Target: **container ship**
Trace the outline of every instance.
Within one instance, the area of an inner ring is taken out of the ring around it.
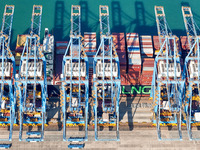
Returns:
[[[92,127],[94,128],[96,141],[119,141],[119,127],[128,127],[131,131],[134,123],[139,123],[138,126],[156,127],[159,141],[160,140],[182,140],[182,127],[187,127],[189,139],[196,140],[192,135],[193,131],[191,127],[200,125],[199,84],[199,71],[200,67],[198,27],[194,21],[193,15],[190,7],[183,3],[181,8],[187,36],[178,36],[174,35],[168,25],[163,6],[154,6],[157,35],[147,34],[142,34],[136,31],[132,32],[116,31],[112,32],[110,25],[110,13],[108,5],[99,5],[99,22],[100,32],[87,31],[82,24],[82,11],[87,12],[86,4],[80,1],[80,5],[71,5],[71,12],[67,19],[70,20],[70,31],[68,39],[61,40],[53,35],[60,35],[55,31],[41,28],[42,25],[43,5],[33,5],[32,16],[29,17],[31,25],[25,33],[17,35],[16,46],[12,51],[10,44],[13,22],[15,5],[5,5],[2,24],[2,29],[0,34],[1,50],[0,60],[1,106],[0,126],[10,126],[9,139],[1,139],[4,141],[11,141],[13,127],[19,125],[19,141],[38,142],[44,141],[45,128],[48,126],[50,128],[52,124],[61,124],[63,129],[63,141],[70,141],[68,148],[84,148],[85,143],[88,139],[88,130]],[[177,138],[172,137],[167,139],[164,139],[161,133],[161,127],[171,127],[178,132]],[[74,130],[81,126],[83,129],[79,136],[69,135],[67,130]],[[111,128],[112,134],[102,136],[102,128]],[[112,14],[116,13],[119,6],[117,2],[111,4]],[[63,10],[63,2],[56,1],[56,8]],[[136,2],[137,10],[143,11],[143,3]],[[9,148],[11,144],[0,144],[0,147]],[[41,38],[40,31],[43,31],[44,38]],[[57,110],[55,114],[51,115],[55,107]],[[131,116],[134,110],[134,120]],[[55,24],[59,23],[59,18],[57,13],[58,20]],[[22,132],[27,129],[26,135]],[[33,130],[26,128],[31,126]],[[114,17],[111,21],[115,21]]]

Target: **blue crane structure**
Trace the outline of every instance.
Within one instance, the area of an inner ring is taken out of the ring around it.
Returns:
[[[2,26],[0,34],[0,106],[1,104],[0,111],[0,125],[3,126],[10,126],[9,133],[9,137],[6,139],[0,139],[0,141],[11,141],[12,139],[12,132],[14,123],[16,123],[16,118],[15,114],[16,106],[16,100],[14,96],[15,91],[13,87],[13,83],[15,75],[15,59],[10,49],[10,43],[11,33],[13,18],[14,10],[14,6],[12,5],[6,5],[5,8],[3,16]],[[10,148],[11,144],[0,144],[0,148]],[[13,72],[12,70],[13,67]]]
[[[165,16],[164,9],[162,6],[155,6],[155,11],[157,27],[159,38],[160,46],[160,50],[155,59],[154,68],[151,91],[152,91],[150,97],[153,98],[154,105],[153,114],[153,124],[157,126],[157,132],[159,140],[181,140],[182,138],[181,126],[182,120],[181,121],[182,109],[182,105],[184,90],[184,81],[182,78],[181,68],[180,61],[180,55],[177,48],[176,36],[172,35],[172,33],[168,26]],[[161,132],[161,126],[177,126],[178,134],[177,138],[173,136],[169,133],[170,137],[163,138]]]
[[[63,57],[62,66],[62,70],[61,79],[62,83],[61,85],[60,96],[62,108],[63,126],[63,139],[64,141],[68,140],[70,143],[67,148],[83,148],[85,143],[81,143],[88,140],[88,109],[89,87],[89,64],[87,55],[85,54],[84,47],[83,39],[81,35],[81,7],[78,5],[72,5],[71,10],[71,23],[70,40],[65,53]],[[66,136],[66,126],[80,126],[85,127],[84,136],[82,137],[76,137],[72,136],[67,139]],[[73,142],[79,142],[79,144],[73,144]]]
[[[26,40],[22,54],[20,62],[19,70],[19,74],[16,75],[17,89],[17,97],[19,100],[19,125],[20,123],[19,139],[20,141],[35,142],[43,141],[44,137],[44,127],[46,124],[46,113],[47,93],[47,89],[46,66],[46,60],[42,51],[42,47],[40,45],[40,32],[41,28],[42,6],[40,5],[34,5],[33,7],[31,24],[30,33],[26,36]],[[22,133],[23,135],[23,126],[37,126],[39,131],[31,131],[28,127],[28,131],[26,132],[27,138],[23,138]]]
[[[119,59],[114,46],[113,42],[113,38],[110,33],[109,18],[109,10],[108,6],[106,6],[100,5],[99,9],[100,25],[100,35],[101,41],[98,49],[96,54],[94,58],[93,69],[93,88],[92,95],[94,99],[94,110],[95,140],[98,141],[107,141],[105,140],[112,141],[118,141],[119,139],[119,104],[121,83],[120,80],[120,70]],[[107,136],[106,139],[99,136],[99,131],[98,127],[102,127],[100,126],[106,126],[115,127],[116,129],[116,134],[114,138],[112,137]]]
[[[193,15],[190,7],[188,7],[182,6],[182,12],[185,26],[187,35],[188,42],[189,44],[190,50],[185,59],[184,68],[184,78],[186,81],[185,105],[185,115],[183,120],[185,121],[187,127],[188,133],[190,140],[200,140],[200,138],[193,136],[192,127],[193,126],[200,126],[200,94],[199,90],[200,86],[200,72],[199,74],[200,68],[200,47],[199,49],[200,43],[200,37],[196,30],[196,26],[199,31],[199,29],[195,22],[193,18]]]

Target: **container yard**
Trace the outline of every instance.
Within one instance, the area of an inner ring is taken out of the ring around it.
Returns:
[[[193,148],[198,149],[200,137],[200,74],[200,40],[199,33],[200,29],[199,10],[197,6],[198,0],[181,2],[177,1],[134,0],[97,1],[89,0],[71,1],[53,0],[47,1],[6,0],[1,2],[0,15],[2,19],[0,37],[0,140],[0,148],[5,149],[107,149],[186,149]]]

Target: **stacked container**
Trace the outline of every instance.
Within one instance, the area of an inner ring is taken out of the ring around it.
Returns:
[[[145,58],[146,57],[153,57],[153,51],[152,40],[151,36],[146,36],[142,35],[144,36],[140,36],[140,43],[141,53],[141,57]]]
[[[59,85],[61,84],[60,77],[61,73],[62,75],[62,65],[63,57],[67,48],[68,44],[68,42],[66,41],[57,41],[56,44],[56,51],[55,55],[56,53],[55,62],[55,68],[54,81],[54,85]]]
[[[125,42],[125,38],[124,33],[114,33],[112,34],[113,40],[113,44],[114,42],[115,49],[117,53],[119,58],[120,68],[120,72],[121,78],[123,78],[122,76],[124,76],[126,74],[127,70],[127,59],[126,55]],[[123,81],[122,84],[123,86]]]
[[[127,79],[129,81],[126,81],[130,84],[134,85],[139,84],[139,79],[141,72],[141,57],[140,50],[139,37],[137,33],[127,33],[126,36],[127,45],[128,59],[128,67],[129,65]]]
[[[144,58],[142,59],[143,63],[142,72],[140,83],[142,85],[151,85],[152,81],[153,74],[154,68],[154,58]]]
[[[156,57],[157,55],[160,50],[160,45],[159,36],[153,36],[153,41],[154,45],[153,43],[154,47],[154,53]]]
[[[187,36],[182,36],[180,37],[182,52],[182,58],[185,58],[186,57],[190,50],[189,44]]]
[[[44,38],[43,45],[43,49],[44,55],[46,59],[46,68],[47,80],[47,84],[49,85],[53,85],[53,81],[54,69],[53,70],[54,62],[54,36],[53,36],[49,34]]]
[[[24,47],[26,40],[26,36],[28,35],[18,35],[17,38],[17,42],[15,52],[15,56],[16,70],[18,74],[19,68],[21,57]]]
[[[153,40],[154,46],[155,56],[157,56],[158,52],[159,52],[161,47],[160,46],[159,36],[153,36]],[[181,55],[181,49],[180,42],[178,37],[176,37],[176,46],[179,54]],[[173,44],[173,40],[170,40],[170,46],[173,47],[174,43]],[[162,39],[162,42],[164,42],[164,39]],[[164,48],[165,50],[165,45]]]
[[[88,55],[89,67],[89,85],[92,85],[93,81],[93,64],[94,56],[95,56],[97,51],[96,48],[96,33],[94,32],[84,32],[84,47],[87,57]]]

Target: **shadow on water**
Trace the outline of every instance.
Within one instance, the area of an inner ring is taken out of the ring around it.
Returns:
[[[190,7],[189,3],[187,2],[183,2],[182,0],[181,5],[182,6],[186,6]]]
[[[117,33],[121,32],[124,32],[125,30],[125,26],[121,24],[122,22],[121,15],[121,11],[120,2],[118,1],[112,1],[111,6],[112,6],[111,11],[112,9],[112,28],[111,32],[119,32]]]
[[[91,30],[91,29],[88,25],[89,21],[88,23],[88,14],[89,16],[88,11],[88,2],[86,1],[80,1],[79,4],[81,7],[81,34],[84,35],[84,32],[90,32]]]
[[[64,2],[62,1],[56,1],[55,6],[55,10],[54,25],[54,35],[55,41],[57,41],[62,40],[63,36],[63,32],[64,32],[63,28],[64,24]]]
[[[136,3],[135,1],[135,5],[136,21],[135,19],[136,26],[134,30],[134,32],[140,33],[138,34],[141,35],[155,35],[157,33],[156,22],[156,20],[155,23],[153,26],[147,26],[146,21],[146,19],[155,20],[155,18],[155,17],[150,14],[147,12],[145,10],[143,2],[139,1],[137,1]]]

